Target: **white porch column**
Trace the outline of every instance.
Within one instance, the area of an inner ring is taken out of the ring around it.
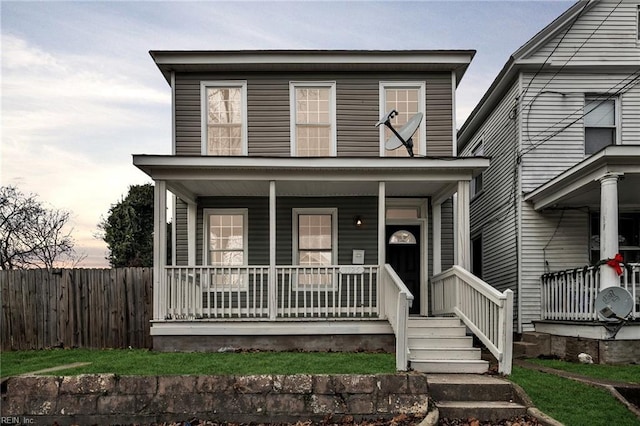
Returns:
[[[277,287],[276,264],[276,181],[270,181],[269,192],[269,247],[270,251],[269,260],[268,296],[268,303],[270,319],[274,321],[277,317]]]
[[[619,176],[615,174],[608,174],[599,179],[601,187],[600,224],[600,255],[601,259],[611,259],[619,252],[618,231],[618,200],[617,185]],[[603,264],[600,268],[600,289],[620,285],[620,281],[618,276],[613,268]]]
[[[436,275],[442,272],[442,253],[441,248],[442,226],[442,203],[432,205],[433,234],[433,275]]]
[[[166,301],[165,273],[166,253],[166,214],[167,202],[166,185],[165,181],[156,181],[154,187],[154,227],[153,268],[154,301],[153,318],[157,320],[162,320],[165,316],[167,306]]]
[[[377,304],[380,318],[386,318],[386,308],[385,306],[386,300],[384,292],[384,286],[381,281],[384,271],[384,266],[386,262],[386,187],[385,182],[379,182],[378,197],[378,261],[379,271],[378,271]]]
[[[455,264],[459,265],[467,270],[471,269],[470,254],[470,218],[469,214],[470,192],[470,185],[469,181],[458,181],[456,213],[456,226],[455,250],[456,255]]]
[[[196,266],[196,242],[197,210],[197,206],[195,203],[187,202],[187,265],[192,266]],[[204,258],[202,264],[206,264]]]

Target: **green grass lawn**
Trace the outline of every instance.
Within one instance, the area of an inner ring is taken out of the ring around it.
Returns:
[[[550,374],[522,368],[514,366],[510,379],[522,387],[530,397],[537,408],[568,426],[603,425],[630,426],[640,426],[640,420],[620,402],[604,389],[594,387]]]
[[[253,374],[362,374],[391,373],[395,372],[395,358],[393,354],[379,353],[326,353],[280,352],[214,353],[163,353],[137,349],[131,350],[117,350],[58,349],[52,350],[5,352],[0,353],[0,378],[78,362],[91,362],[88,366],[54,372],[50,375],[67,375],[105,373],[112,373],[120,375],[213,375],[234,374],[238,375]]]
[[[560,360],[528,359],[529,362],[543,366],[594,378],[611,380],[631,383],[640,384],[640,365],[617,365],[589,364],[573,363]]]

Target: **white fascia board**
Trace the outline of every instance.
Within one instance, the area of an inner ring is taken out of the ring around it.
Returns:
[[[475,53],[473,50],[425,50],[421,51],[154,51],[150,52],[157,65],[212,65],[285,64],[375,64],[457,64],[462,65],[470,63]]]
[[[209,179],[250,180],[323,180],[332,179],[354,181],[374,181],[382,179],[388,181],[432,181],[443,180],[447,181],[468,180],[489,166],[489,159],[478,157],[448,158],[444,159],[428,158],[413,159],[403,158],[307,158],[221,157],[143,156],[134,156],[134,164],[154,179],[184,179],[205,180]]]

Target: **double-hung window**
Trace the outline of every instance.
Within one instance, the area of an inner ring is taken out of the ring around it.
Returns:
[[[423,118],[418,129],[414,134],[412,138],[413,142],[413,151],[415,155],[426,155],[426,142],[425,107],[425,82],[380,82],[380,116],[389,112],[395,109],[399,114],[392,119],[392,126],[398,131],[412,117],[419,112],[423,114]],[[380,126],[380,156],[405,157],[409,155],[404,146],[398,148],[390,151],[385,149],[385,142],[392,134],[391,130],[386,126]]]
[[[207,264],[216,267],[212,276],[212,285],[219,287],[233,286],[233,287],[246,285],[246,277],[241,268],[247,264],[247,226],[248,214],[246,209],[204,209],[205,225],[205,253]]]
[[[201,85],[202,155],[227,156],[238,156],[247,154],[247,114],[246,81],[202,81]]]
[[[297,286],[311,286],[315,285],[330,286],[333,282],[333,273],[328,267],[336,263],[337,255],[337,209],[294,209],[293,215],[294,225],[293,233],[294,237],[294,262],[301,267],[297,277]]]
[[[290,82],[291,138],[291,156],[303,157],[324,156],[336,156],[336,87],[335,82]]]
[[[480,174],[472,179],[470,183],[470,192],[471,198],[481,193],[483,189],[483,176],[481,172]],[[484,145],[482,139],[472,151],[472,156],[484,156]]]
[[[585,154],[592,154],[602,149],[607,146],[616,144],[617,132],[616,105],[616,100],[606,95],[599,96],[585,96],[584,121],[585,145]]]

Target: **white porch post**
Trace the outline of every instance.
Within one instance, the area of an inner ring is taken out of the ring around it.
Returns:
[[[153,318],[157,320],[162,320],[165,316],[167,307],[166,300],[165,274],[166,252],[166,210],[167,206],[166,181],[155,181],[154,190],[154,240],[153,255],[154,303]]]
[[[601,259],[611,259],[619,252],[618,231],[618,200],[617,185],[619,177],[617,174],[608,174],[599,179],[601,187],[600,214],[600,255]],[[614,269],[604,264],[600,269],[600,289],[620,285],[620,280]]]
[[[436,275],[442,272],[442,253],[441,248],[442,226],[442,203],[432,205],[433,234],[433,275]]]
[[[386,318],[386,300],[384,292],[384,286],[381,280],[384,273],[384,266],[386,262],[386,187],[385,182],[379,182],[378,197],[378,263],[379,267],[377,292],[378,296],[377,304],[380,318]]]
[[[458,181],[456,213],[456,227],[455,250],[456,256],[455,263],[467,270],[471,269],[470,254],[470,218],[469,213],[470,191],[470,185],[469,181]]]
[[[269,263],[268,290],[268,306],[270,319],[275,320],[277,316],[277,287],[276,264],[276,181],[270,181],[269,192],[269,250],[270,248]]]
[[[197,206],[195,203],[187,202],[187,265],[192,266],[196,266],[196,236]],[[206,264],[206,259],[203,259],[202,264]]]

